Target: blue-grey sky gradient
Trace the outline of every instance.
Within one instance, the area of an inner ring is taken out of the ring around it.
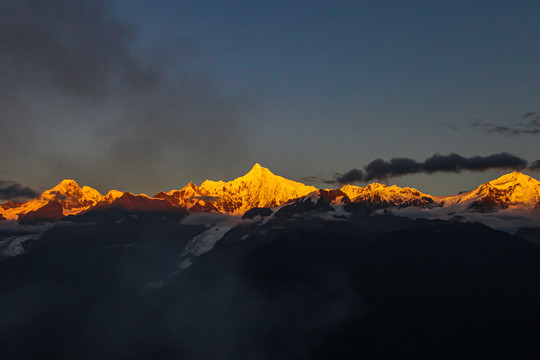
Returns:
[[[188,181],[227,180],[244,174],[256,161],[284,177],[295,179],[343,172],[366,165],[374,159],[409,158],[421,161],[435,154],[456,153],[467,158],[507,152],[531,162],[540,159],[539,134],[509,136],[470,124],[482,122],[515,128],[527,112],[540,112],[540,3],[533,1],[205,1],[45,1],[38,2],[1,0],[0,37],[2,75],[9,78],[0,88],[1,122],[7,139],[1,147],[0,179],[14,180],[33,187],[50,187],[66,177],[106,192],[109,188],[149,193],[183,187]],[[417,174],[388,179],[389,183],[411,186],[435,195],[449,194],[468,189],[508,171],[493,171],[452,174]],[[35,32],[25,34],[44,47],[41,52],[21,46],[19,32],[31,25]],[[55,56],[44,56],[48,46],[63,43]],[[39,14],[31,12],[39,4]],[[51,36],[37,39],[45,32]]]

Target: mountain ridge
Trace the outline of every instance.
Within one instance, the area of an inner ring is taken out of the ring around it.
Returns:
[[[81,214],[97,209],[106,209],[110,207],[119,207],[127,211],[159,210],[164,211],[186,210],[193,213],[204,212],[216,212],[237,215],[241,215],[254,208],[270,208],[283,205],[307,196],[319,196],[321,189],[285,178],[274,174],[268,169],[257,163],[246,174],[227,182],[207,180],[198,185],[191,182],[181,189],[158,193],[152,196],[112,190],[105,195],[88,186],[80,187],[73,179],[64,179],[54,187],[45,191],[39,196],[24,203],[8,201],[0,205],[0,215],[6,220],[21,220],[31,213],[30,219],[48,221],[55,221],[65,216]],[[540,181],[516,171],[487,182],[470,191],[450,196],[433,196],[409,187],[390,186],[374,182],[364,187],[348,184],[338,189],[326,189],[326,191],[340,191],[346,199],[340,198],[339,203],[370,209],[414,207],[424,208],[441,207],[454,207],[471,210],[491,211],[495,209],[517,208],[524,209],[540,209]]]

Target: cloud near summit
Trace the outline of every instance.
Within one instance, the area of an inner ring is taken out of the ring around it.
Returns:
[[[9,180],[0,180],[0,199],[5,200],[10,200],[14,199],[21,200],[27,200],[34,197],[39,196],[40,192],[27,186],[22,185],[18,182]]]
[[[527,168],[529,165],[527,161],[517,156],[504,152],[484,156],[479,156],[465,157],[455,153],[447,155],[436,154],[427,158],[423,161],[417,161],[413,159],[396,157],[387,161],[379,158],[372,161],[361,169],[354,168],[344,173],[338,174],[332,181],[337,184],[342,184],[358,182],[366,182],[374,180],[382,180],[390,178],[419,173],[451,172],[458,173],[465,171],[484,171],[494,169],[506,169],[521,170]],[[540,161],[531,162],[530,169],[534,170]]]

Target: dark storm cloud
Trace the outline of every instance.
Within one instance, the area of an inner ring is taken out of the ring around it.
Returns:
[[[488,133],[496,133],[508,136],[531,135],[535,135],[540,134],[540,115],[535,112],[528,112],[524,114],[519,117],[524,120],[529,120],[526,122],[521,122],[508,124],[504,125],[496,124],[489,122],[481,120],[477,120],[471,123],[471,127],[475,127],[483,129]]]
[[[453,153],[449,155],[444,155],[436,154],[431,157],[426,159],[423,164],[423,170],[428,173],[443,171],[444,172],[459,172],[463,170],[476,171],[483,171],[493,169],[524,169],[527,165],[527,161],[514,155],[503,152],[485,156],[475,156],[467,158],[457,154]]]
[[[508,153],[503,152],[485,156],[481,156],[465,157],[455,153],[447,155],[436,154],[420,162],[413,159],[403,158],[393,158],[388,161],[381,159],[376,159],[364,166],[364,170],[354,169],[348,171],[335,177],[334,183],[343,184],[357,182],[365,182],[373,180],[380,180],[418,173],[453,172],[458,173],[462,171],[484,171],[494,169],[524,169],[528,165],[527,161],[519,157]]]
[[[84,0],[60,0],[20,1],[0,0],[0,108],[0,121],[5,140],[0,145],[0,159],[10,171],[28,172],[27,177],[31,178],[30,168],[42,175],[56,178],[61,171],[65,176],[82,178],[93,185],[140,187],[179,175],[179,168],[196,164],[214,165],[220,162],[229,150],[235,150],[242,140],[237,128],[239,114],[244,106],[221,95],[211,78],[192,68],[208,64],[203,51],[195,43],[172,34],[147,40],[141,37],[143,27],[120,20],[115,15],[114,1]],[[219,144],[223,152],[214,151],[214,144]]]
[[[365,175],[363,171],[358,169],[352,169],[347,172],[337,177],[336,180],[339,183],[349,183],[353,182],[362,181],[361,179],[363,179]]]
[[[40,194],[38,191],[31,188],[23,185],[16,181],[12,181],[0,180],[0,199],[7,200],[15,199],[19,199],[19,200],[32,198],[37,196]]]
[[[422,164],[412,159],[402,158],[393,158],[388,161],[384,161],[383,159],[375,159],[365,166],[366,173],[365,178],[368,181],[375,179],[384,179],[390,177],[395,177],[415,173],[422,171]]]

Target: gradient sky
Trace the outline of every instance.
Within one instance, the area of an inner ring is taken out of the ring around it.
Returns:
[[[516,130],[528,127],[526,113],[540,111],[540,3],[536,1],[240,1],[30,1],[0,0],[0,122],[2,129],[0,181],[13,180],[37,189],[50,188],[66,177],[104,192],[112,189],[151,194],[185,186],[190,181],[229,180],[246,173],[256,161],[280,175],[296,180],[310,176],[327,179],[380,158],[405,157],[421,161],[435,154],[457,153],[466,157],[507,152],[531,162],[540,159],[540,133],[518,133],[494,131],[496,125]],[[494,170],[485,172],[418,174],[387,179],[388,183],[411,186],[434,195],[453,194],[492,179],[511,170]],[[538,179],[540,173],[527,172]]]

